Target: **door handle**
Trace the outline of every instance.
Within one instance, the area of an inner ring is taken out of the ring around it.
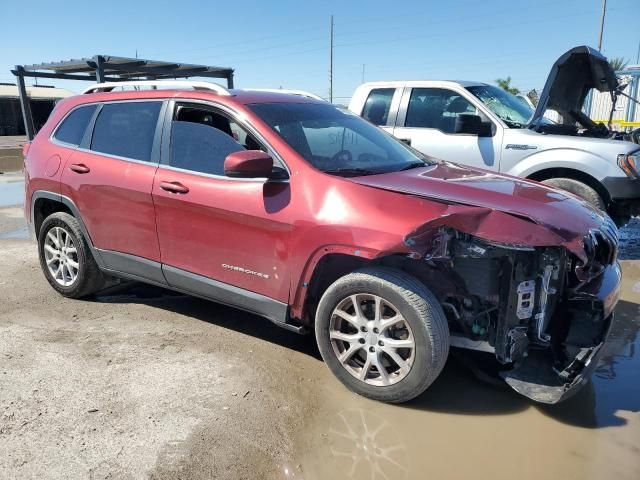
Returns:
[[[90,168],[83,164],[73,164],[68,168],[73,172],[81,174],[85,174],[90,172]]]
[[[409,138],[398,138],[399,141],[406,144],[406,145],[411,146],[411,139]]]
[[[180,194],[185,194],[189,192],[189,188],[185,186],[178,182],[169,182],[162,181],[160,184],[160,188],[171,193]]]

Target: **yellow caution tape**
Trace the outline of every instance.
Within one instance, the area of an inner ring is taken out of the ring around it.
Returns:
[[[612,120],[611,124],[615,124],[624,127],[640,127],[640,121],[636,122],[633,122],[621,120]],[[596,123],[598,123],[606,125],[608,124],[608,120],[595,120]]]

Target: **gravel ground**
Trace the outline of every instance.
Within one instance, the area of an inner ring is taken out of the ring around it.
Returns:
[[[302,337],[279,328],[262,319],[206,301],[138,284],[121,285],[91,300],[67,300],[56,294],[44,280],[37,259],[35,244],[24,238],[26,232],[21,207],[0,207],[0,478],[271,479],[363,479],[464,478],[521,479],[558,478],[569,479],[640,478],[640,416],[639,363],[640,261],[623,261],[625,283],[618,316],[619,328],[593,384],[560,409],[539,408],[513,392],[480,383],[453,359],[429,391],[406,406],[387,405],[360,398],[347,391],[332,377],[320,359],[312,337]],[[640,223],[637,219],[628,231],[620,256],[638,258]],[[466,452],[467,462],[458,462],[460,451]]]
[[[284,331],[259,318],[220,305],[136,284],[117,288],[93,300],[67,300],[53,292],[40,271],[34,244],[26,240],[4,239],[0,241],[3,260],[0,264],[0,386],[0,478],[267,478],[293,454],[292,430],[314,409],[314,381],[307,378],[306,371],[321,364],[310,338]],[[11,230],[22,222],[20,208],[0,209],[0,232]]]

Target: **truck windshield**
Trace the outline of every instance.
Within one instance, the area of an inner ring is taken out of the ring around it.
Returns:
[[[481,101],[496,115],[507,124],[510,128],[522,128],[526,126],[529,120],[533,116],[534,111],[526,102],[496,86],[484,85],[478,86],[467,87],[468,90]]]
[[[354,114],[329,104],[303,103],[262,103],[247,105],[290,146],[306,160],[316,168],[327,173],[344,176],[358,176],[385,173],[421,167],[433,163],[418,152],[398,141],[390,135]]]

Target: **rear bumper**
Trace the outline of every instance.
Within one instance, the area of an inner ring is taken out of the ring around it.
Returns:
[[[554,366],[554,360],[550,350],[544,350],[532,351],[524,361],[514,369],[501,372],[502,378],[517,392],[540,403],[554,404],[563,401],[577,393],[589,380],[603,351],[611,329],[614,317],[613,310],[619,298],[621,275],[620,268],[617,262],[605,270],[602,275],[583,287],[577,295],[575,300],[589,302],[599,313],[599,323],[603,326],[598,335],[600,342],[594,345],[587,345],[579,349],[572,361],[560,372]]]

